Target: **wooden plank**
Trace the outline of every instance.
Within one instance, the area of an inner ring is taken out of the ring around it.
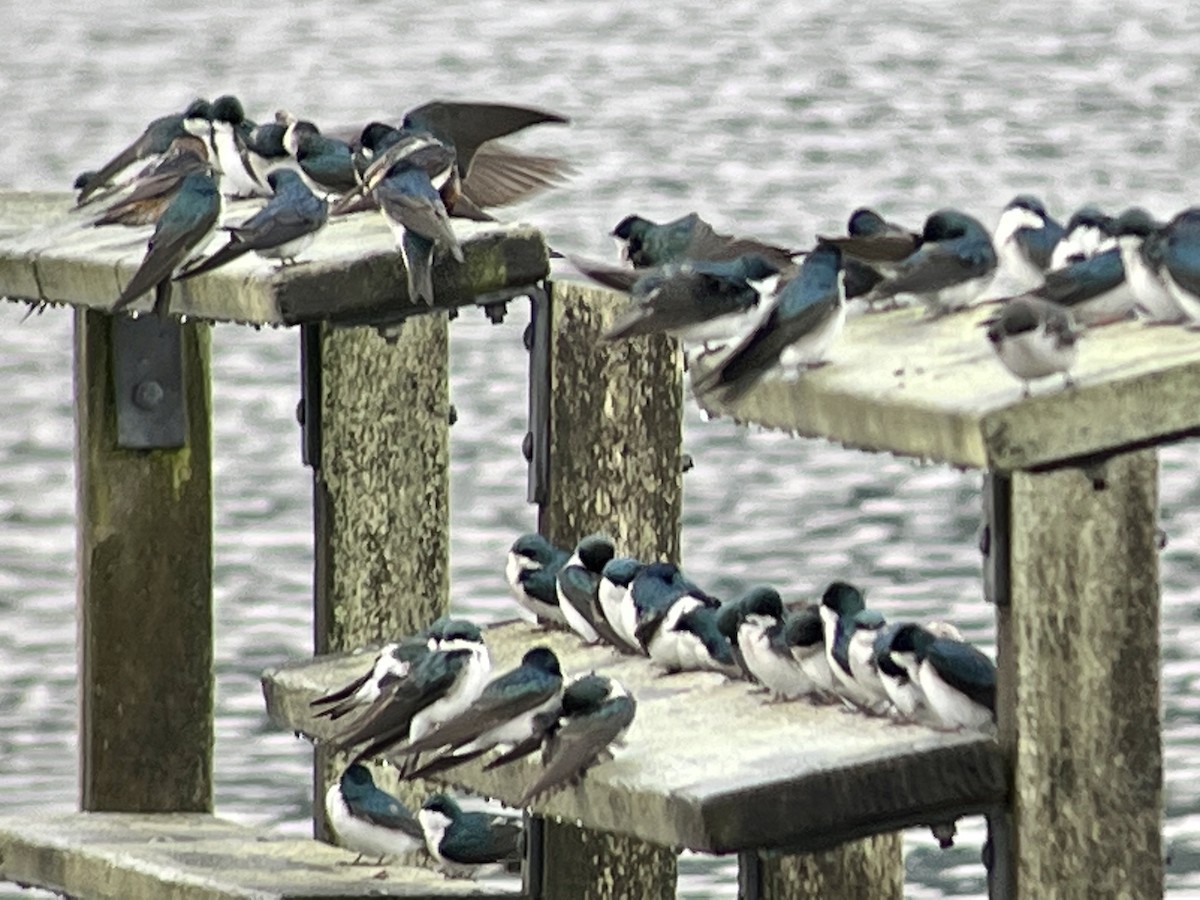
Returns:
[[[80,772],[81,807],[90,811],[210,811],[212,803],[213,710],[211,441],[208,325],[194,322],[181,326],[184,386],[188,425],[186,446],[176,450],[133,451],[118,448],[112,369],[111,316],[78,309],[75,321],[75,371],[79,643],[81,694]]]
[[[530,645],[552,646],[569,674],[594,670],[621,680],[638,700],[638,712],[619,759],[594,769],[578,788],[567,789],[534,806],[536,812],[601,830],[618,832],[658,844],[715,853],[777,848],[791,852],[826,850],[846,840],[944,820],[951,815],[983,811],[1007,796],[1006,764],[995,740],[975,734],[942,732],[803,703],[767,704],[748,684],[711,673],[687,673],[663,678],[644,658],[623,656],[603,647],[582,647],[575,636],[514,623],[488,629],[487,642],[497,671],[516,664]],[[328,721],[311,718],[308,701],[364,669],[370,657],[351,654],[289,664],[265,671],[263,681],[269,716],[278,726],[323,738],[332,734]],[[485,774],[471,764],[446,774],[450,782],[511,804],[520,798],[539,770],[533,760]]]
[[[0,817],[0,880],[46,889],[89,900],[362,900],[369,898],[407,898],[417,900],[451,897],[516,898],[520,893],[464,880],[449,880],[428,870],[398,865],[351,865],[355,854],[310,840],[290,838],[202,814],[163,814],[153,815],[81,813],[60,815]]]
[[[333,218],[301,258],[301,264],[281,269],[251,253],[215,272],[175,284],[170,312],[202,319],[281,325],[328,319],[344,323],[389,321],[427,308],[409,303],[402,259],[380,214],[371,212]],[[65,193],[0,192],[0,295],[11,299],[65,303],[109,310],[143,258],[151,228],[91,227],[81,215],[69,211],[74,199]],[[444,259],[434,267],[434,285],[440,306],[472,305],[481,294],[506,293],[536,283],[549,273],[548,253],[541,233],[529,225],[453,221],[466,258],[462,265]],[[225,221],[240,222],[261,205],[254,200],[229,203]],[[148,295],[132,307],[147,310],[152,302]],[[213,248],[225,240],[223,233],[213,238]]]
[[[679,537],[682,505],[682,359],[674,342],[662,337],[608,344],[601,336],[628,302],[626,296],[578,284],[551,284],[549,487],[547,501],[539,507],[539,530],[560,546],[573,546],[579,538],[599,530],[609,534],[625,552],[643,559],[679,559]],[[603,900],[614,895],[669,899],[675,896],[677,853],[669,846],[659,846],[611,829],[597,830],[547,818],[541,827],[543,864],[540,888],[543,896]]]
[[[314,470],[315,584],[315,651],[348,650],[414,632],[449,610],[449,433],[448,326],[444,312],[408,320],[395,340],[385,340],[374,329],[319,326],[320,457]],[[344,763],[319,750],[315,755],[314,804],[316,834],[327,836],[322,799],[331,780],[339,776]],[[418,806],[426,797],[422,788],[410,786],[399,792],[405,800]],[[395,772],[378,772],[383,788],[394,789]]]
[[[1160,897],[1163,891],[1163,805],[1158,563],[1156,540],[1157,470],[1155,450],[1120,455],[1091,470],[1067,469],[1042,474],[1014,473],[1011,480],[1011,608],[1000,608],[999,633],[1001,743],[1012,761],[1014,777],[1010,819],[1015,827],[1010,873],[1015,879],[1014,896],[1076,897],[1085,885],[1088,896]]]
[[[1079,360],[1072,373],[1078,388],[1064,391],[1058,378],[1034,386],[1034,397],[1022,400],[1020,384],[997,361],[978,323],[996,308],[987,307],[930,321],[917,309],[853,317],[830,355],[831,363],[794,382],[765,380],[733,406],[724,406],[707,394],[697,400],[710,413],[803,436],[824,438],[854,448],[885,452],[963,467],[1005,471],[1042,467],[1062,461],[1194,434],[1200,427],[1200,334],[1176,327],[1148,327],[1132,321],[1089,331],[1080,343]],[[697,373],[712,367],[702,359],[696,366]]]

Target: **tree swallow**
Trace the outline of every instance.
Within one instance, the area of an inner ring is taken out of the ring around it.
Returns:
[[[853,622],[854,626],[846,647],[846,656],[850,671],[856,686],[871,697],[870,710],[881,711],[890,704],[890,698],[874,662],[876,638],[886,625],[885,617],[876,610],[864,609],[855,614]]]
[[[587,643],[595,643],[602,639],[609,645],[621,650],[636,651],[637,647],[627,646],[620,636],[610,627],[599,605],[598,592],[604,566],[616,555],[612,540],[606,535],[597,533],[587,536],[580,540],[572,556],[556,574],[556,587],[560,609],[568,626]]]
[[[719,629],[717,621],[717,611],[714,607],[702,604],[686,610],[673,625],[676,635],[676,653],[680,671],[712,671],[734,678],[739,677],[741,673],[734,659],[731,642]]]
[[[724,402],[733,402],[750,390],[766,373],[777,366],[798,370],[823,364],[828,350],[840,335],[846,317],[844,279],[840,252],[835,246],[820,244],[808,253],[794,278],[779,286],[772,305],[756,328],[731,350],[727,356],[695,386],[698,392],[718,391]]]
[[[643,568],[632,581],[629,591],[633,603],[623,608],[622,632],[633,632],[639,646],[657,663],[668,671],[678,671],[681,667],[680,652],[680,634],[674,628],[684,614],[699,606],[719,607],[719,602],[687,580],[675,565],[668,563],[651,563]],[[630,619],[630,608],[634,619]]]
[[[79,205],[84,204],[95,193],[119,180],[122,173],[134,165],[153,156],[165,154],[175,139],[189,134],[184,122],[196,115],[207,116],[208,105],[206,101],[199,99],[192,102],[183,113],[156,118],[146,128],[139,138],[94,172],[87,173],[90,177],[77,179],[76,186],[80,192],[77,199]]]
[[[1156,245],[1156,254],[1161,254],[1159,273],[1174,299],[1192,322],[1200,321],[1200,207],[1194,207],[1177,214],[1165,228],[1163,239]]]
[[[406,739],[417,740],[436,726],[459,716],[479,697],[490,675],[490,658],[479,628],[470,622],[456,620],[447,626],[435,650],[420,658],[403,677],[385,675],[380,681],[380,694],[354,723],[330,740],[331,748],[339,751],[366,744],[356,759],[364,759],[389,751]]]
[[[231,233],[229,242],[197,265],[187,269],[176,277],[184,279],[212,271],[252,250],[265,259],[278,259],[282,267],[307,248],[328,219],[328,203],[313,194],[297,173],[288,169],[281,169],[268,174],[267,181],[274,195],[259,212],[240,225],[225,227]]]
[[[636,215],[626,216],[611,232],[622,247],[622,256],[636,269],[655,268],[671,263],[682,263],[688,261],[730,261],[749,256],[756,256],[768,262],[774,271],[784,271],[792,266],[792,259],[799,251],[747,238],[740,238],[718,233],[696,213],[692,212],[676,220],[660,224]]]
[[[930,709],[946,728],[992,731],[995,726],[996,667],[993,661],[975,647],[963,641],[939,637],[924,628],[913,632],[912,641],[918,665],[918,679]]]
[[[989,285],[997,266],[997,257],[988,232],[978,220],[964,213],[951,209],[943,209],[930,214],[924,225],[919,248],[895,266],[895,270],[864,297],[869,302],[888,300],[899,295],[912,295],[924,302],[931,316],[939,316],[970,306]]]
[[[540,619],[565,625],[566,621],[559,606],[557,592],[557,573],[571,557],[571,552],[556,547],[540,534],[531,533],[520,536],[513,544],[508,554],[505,572],[506,578],[514,597],[522,610],[530,614],[527,619],[535,622]]]
[[[232,197],[244,197],[265,196],[267,192],[263,185],[259,183],[246,146],[246,139],[256,125],[246,118],[241,102],[233,95],[224,95],[213,101],[210,111],[212,126],[212,148],[223,177],[222,185],[225,192]]]
[[[285,148],[289,151],[308,182],[314,189],[327,193],[343,194],[355,190],[359,184],[359,176],[354,163],[353,152],[349,144],[344,141],[322,134],[311,122],[297,121],[289,124],[283,138]]]
[[[561,715],[546,736],[543,745],[542,770],[517,805],[526,807],[539,797],[550,793],[564,785],[577,783],[589,767],[613,758],[609,748],[612,744],[620,744],[636,713],[636,702],[618,681],[592,673],[574,680],[564,691]]]
[[[1135,312],[1145,321],[1151,323],[1177,324],[1186,321],[1187,316],[1168,288],[1159,271],[1162,264],[1165,239],[1163,223],[1158,222],[1145,210],[1139,207],[1130,207],[1117,218],[1113,229],[1120,251],[1126,282],[1135,302]]]
[[[813,604],[785,616],[783,639],[803,672],[813,684],[813,696],[828,700],[835,695],[835,682],[825,645],[824,628],[819,605]]]
[[[1089,257],[1115,246],[1112,232],[1114,220],[1094,205],[1087,205],[1074,212],[1068,221],[1063,235],[1051,254],[1050,270],[1061,269],[1073,262]]]
[[[176,271],[193,256],[202,252],[219,224],[224,201],[213,178],[206,174],[193,172],[185,177],[175,195],[159,219],[142,263],[113,306],[112,313],[121,310],[153,288],[156,292],[156,307],[169,301],[171,280]]]
[[[185,177],[191,173],[212,174],[213,170],[209,159],[207,146],[202,140],[191,135],[185,135],[174,140],[166,153],[141,171],[129,181],[93,195],[85,206],[112,200],[111,204],[90,223],[94,226],[120,224],[133,227],[156,223],[175,196]]]
[[[1049,215],[1041,199],[1028,194],[1020,194],[1009,202],[1002,213],[993,235],[993,243],[999,258],[998,277],[1006,278],[1010,293],[1021,293],[1033,290],[1041,285],[1048,270],[1053,252],[1065,233],[1062,225]]]
[[[420,823],[400,800],[377,787],[369,770],[360,763],[352,763],[326,793],[325,808],[328,819],[342,846],[359,854],[360,861],[364,856],[378,856],[380,865],[384,858],[420,849],[424,843],[424,833]]]
[[[600,609],[609,625],[622,642],[632,648],[640,648],[635,636],[632,632],[626,633],[623,627],[624,621],[636,621],[636,616],[632,614],[632,600],[630,596],[630,585],[644,566],[643,562],[627,557],[615,557],[604,564],[597,592]],[[629,607],[630,612],[622,612],[625,606]]]
[[[1070,311],[1054,303],[1029,295],[1006,300],[998,314],[982,323],[987,326],[987,337],[1001,362],[1013,375],[1024,382],[1023,396],[1030,397],[1030,381],[1062,372],[1066,385],[1072,385],[1069,370],[1076,358],[1079,335]]]
[[[878,699],[855,680],[851,668],[848,653],[857,615],[865,609],[865,602],[862,594],[856,587],[844,582],[833,582],[824,592],[821,602],[820,615],[824,626],[825,644],[828,664],[834,677],[834,692],[849,704],[870,711],[875,711]]]
[[[1058,304],[1071,310],[1076,321],[1085,326],[1102,325],[1128,317],[1132,313],[1135,303],[1132,293],[1126,283],[1121,251],[1115,244],[1090,256],[1078,257],[1063,267],[1046,272],[1044,283],[1028,295]]]
[[[780,273],[773,263],[755,254],[725,261],[691,261],[679,262],[648,270],[632,270],[595,263],[572,257],[571,262],[588,277],[606,286],[629,294],[631,303],[603,336],[610,341],[664,332],[690,344],[723,345],[742,333],[755,314],[761,291],[760,283]]]
[[[409,778],[426,777],[472,760],[501,744],[515,745],[534,736],[536,717],[559,708],[563,682],[559,661],[551,649],[540,646],[531,649],[524,654],[520,665],[488,683],[476,701],[461,715],[439,725],[422,737],[400,748],[396,753],[413,758],[428,751],[445,748],[437,758],[408,774]]]
[[[784,607],[779,593],[772,588],[760,587],[753,590],[744,604],[745,616],[737,631],[737,643],[746,667],[758,682],[763,683],[775,700],[792,700],[812,694],[815,686],[799,664],[785,638],[784,625]]]
[[[848,221],[847,236],[819,236],[818,242],[838,247],[844,256],[867,264],[882,272],[890,272],[892,267],[911,256],[921,244],[921,236],[903,227],[887,221],[875,210],[863,207],[853,211]]]
[[[479,867],[494,864],[519,864],[521,858],[522,828],[519,820],[484,812],[466,811],[448,794],[440,793],[428,798],[417,815],[424,833],[427,849],[447,874],[454,877],[472,877]]]

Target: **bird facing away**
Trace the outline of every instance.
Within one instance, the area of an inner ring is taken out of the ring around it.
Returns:
[[[1030,396],[1030,382],[1059,373],[1063,373],[1065,384],[1072,385],[1069,370],[1076,360],[1079,332],[1074,324],[1070,311],[1056,304],[1028,295],[1007,300],[997,315],[986,321],[988,340],[1003,365],[1016,377],[1024,383],[1023,396]]]

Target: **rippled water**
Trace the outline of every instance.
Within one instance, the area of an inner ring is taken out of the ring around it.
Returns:
[[[572,127],[529,134],[525,146],[569,156],[580,170],[568,189],[518,210],[565,250],[611,255],[606,231],[627,212],[665,219],[695,209],[723,228],[799,244],[842,225],[851,208],[868,202],[915,226],[938,205],[961,205],[991,223],[1013,193],[1035,190],[1061,215],[1087,200],[1116,208],[1135,201],[1164,216],[1190,203],[1198,143],[1194,94],[1200,21],[1190,8],[1150,2],[1122,5],[1121,15],[1086,4],[760,2],[627,4],[536,3],[260,2],[244,8],[183,0],[150,16],[129,0],[24,5],[6,20],[0,87],[7,128],[0,149],[0,184],[24,188],[65,188],[78,170],[104,159],[152,117],[180,107],[194,95],[236,91],[260,119],[282,105],[330,126],[389,116],[434,96],[537,103],[574,117]],[[799,595],[838,575],[864,582],[874,605],[893,615],[946,617],[991,649],[992,611],[980,600],[978,476],[703,421],[690,409],[684,439],[698,465],[686,478],[684,553],[690,573],[717,592],[764,580]],[[299,464],[297,334],[220,326],[214,338],[218,723],[215,801],[223,815],[303,835],[308,829],[308,750],[266,724],[257,679],[262,667],[311,649],[309,475]],[[19,325],[22,309],[0,307],[0,379],[8,404],[0,425],[0,783],[6,810],[70,810],[75,804],[74,578],[69,315],[58,310]],[[453,393],[461,417],[452,434],[453,596],[459,609],[490,615],[501,609],[500,557],[512,535],[533,525],[519,449],[525,413],[521,312],[498,328],[469,313],[453,324]],[[1162,523],[1171,541],[1163,554],[1168,880],[1171,897],[1200,896],[1200,703],[1194,699],[1200,521],[1192,446],[1162,453]],[[915,831],[907,842],[908,894],[913,897],[980,897],[986,892],[978,856],[983,827],[973,822],[949,853]],[[679,893],[703,899],[735,895],[732,865],[688,859]]]

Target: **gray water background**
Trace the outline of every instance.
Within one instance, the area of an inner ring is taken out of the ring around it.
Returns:
[[[539,128],[522,145],[570,157],[579,172],[566,189],[515,210],[564,250],[613,257],[607,230],[630,211],[661,219],[696,209],[720,227],[798,245],[841,227],[852,208],[866,202],[915,227],[934,207],[959,205],[992,224],[1012,194],[1037,191],[1060,216],[1088,200],[1116,209],[1135,201],[1164,216],[1195,202],[1197,43],[1200,19],[1187,5],[1141,2],[1106,8],[1083,3],[682,2],[632,3],[376,2],[309,0],[145,5],[127,0],[9,3],[0,39],[0,186],[65,190],[78,170],[104,160],[154,116],[181,108],[192,96],[237,92],[257,119],[283,105],[330,127],[389,117],[432,97],[526,101],[571,115],[570,129]],[[989,651],[995,649],[992,611],[982,600],[975,535],[980,516],[978,476],[707,421],[690,408],[684,438],[697,466],[686,476],[684,558],[691,575],[717,593],[765,580],[792,597],[809,596],[834,576],[864,583],[871,603],[892,616],[947,618]],[[214,334],[217,680],[216,807],[220,815],[298,835],[309,833],[309,756],[306,745],[266,723],[258,682],[262,667],[311,652],[310,474],[299,463],[297,333],[218,326]],[[69,811],[76,803],[76,722],[70,314],[57,310],[20,324],[24,309],[0,304],[0,620],[0,802],[5,812]],[[453,398],[461,417],[452,432],[452,592],[457,610],[487,618],[508,610],[500,573],[506,544],[535,523],[519,449],[525,414],[523,306],[500,328],[469,312],[453,324]],[[1196,700],[1200,529],[1193,445],[1162,452],[1163,646],[1170,896],[1200,896],[1200,704]],[[907,894],[918,897],[983,897],[982,825],[965,822],[958,847],[943,853],[920,831],[906,840]],[[735,896],[733,863],[685,857],[680,896],[710,898]]]

